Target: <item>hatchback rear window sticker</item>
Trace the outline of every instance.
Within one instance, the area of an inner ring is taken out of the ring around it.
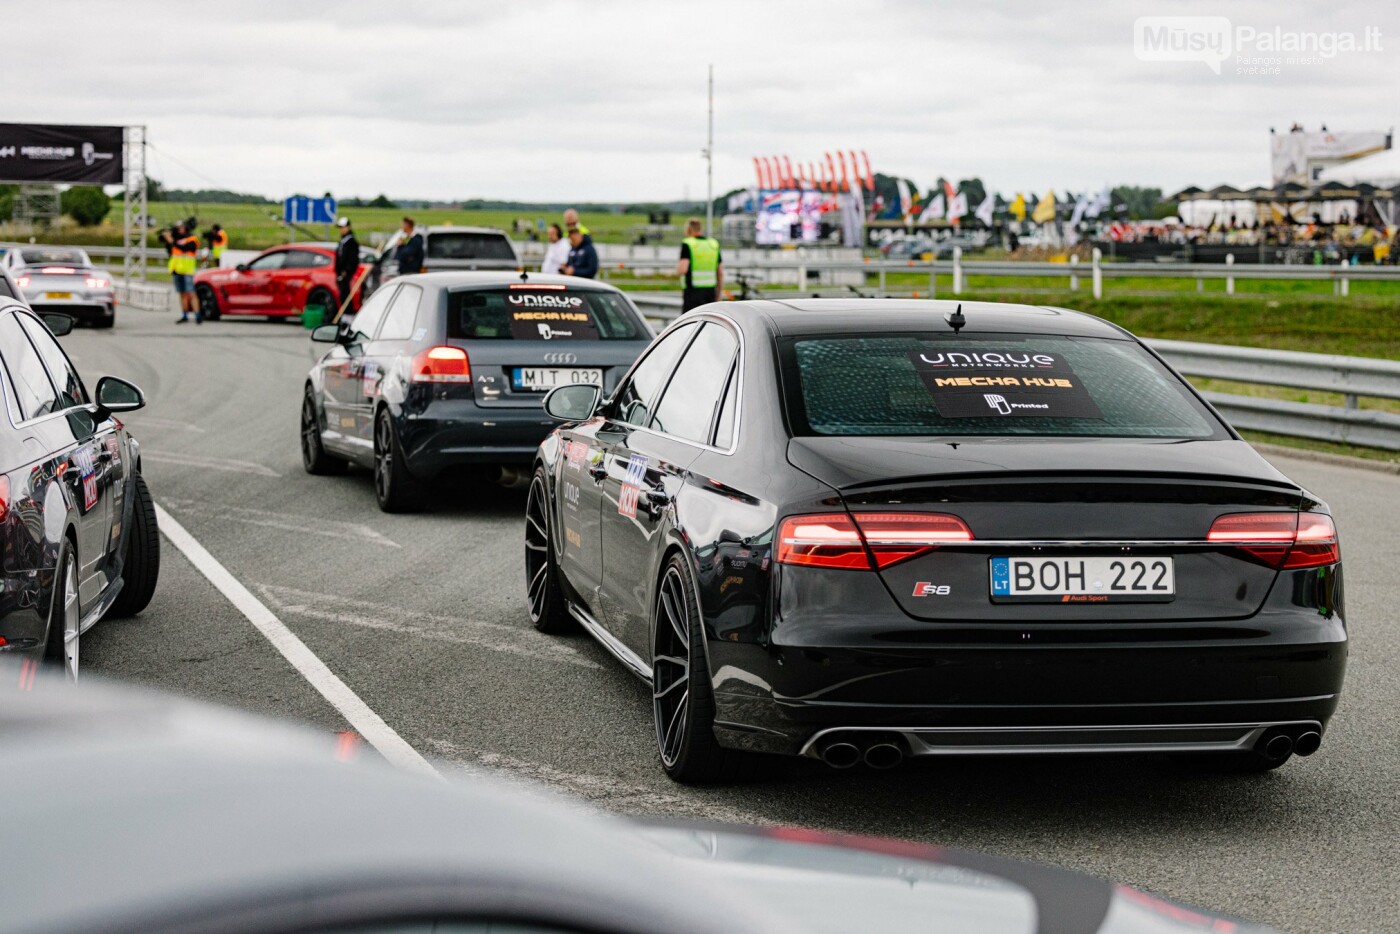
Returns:
[[[518,340],[599,340],[599,332],[582,296],[553,293],[512,293],[506,296],[512,337]]]
[[[939,415],[946,418],[1006,417],[1103,418],[1103,414],[1067,361],[1059,354],[1033,351],[938,351],[912,351],[908,357],[931,396]]]

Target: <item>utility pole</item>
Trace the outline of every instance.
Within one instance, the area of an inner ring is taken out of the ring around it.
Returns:
[[[708,78],[708,121],[707,144],[703,154],[707,163],[706,211],[706,237],[713,237],[713,140],[714,118],[713,71],[713,64],[709,64]]]

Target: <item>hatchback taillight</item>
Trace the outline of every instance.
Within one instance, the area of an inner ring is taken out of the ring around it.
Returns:
[[[100,277],[87,277],[85,281],[87,288],[91,289],[104,288],[110,284],[107,279]]]
[[[1324,566],[1340,562],[1340,551],[1335,526],[1330,516],[1318,513],[1271,512],[1229,514],[1218,517],[1212,525],[1207,537],[1209,541],[1224,544],[1232,544],[1261,562],[1276,569],[1296,569]]]
[[[779,529],[778,562],[787,564],[846,569],[872,570],[884,568],[935,549],[941,545],[973,540],[973,535],[961,518],[952,515],[933,513],[841,513],[795,516],[784,520]]]
[[[26,276],[20,276],[15,279],[17,285],[21,288],[27,288],[30,283],[30,277]]]
[[[411,362],[411,381],[417,383],[471,383],[470,363],[467,353],[462,348],[447,346],[437,346],[422,351],[415,355]]]

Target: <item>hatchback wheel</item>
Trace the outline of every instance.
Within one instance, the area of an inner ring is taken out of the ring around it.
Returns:
[[[77,583],[76,558],[71,543],[65,542],[56,570],[48,626],[48,637],[45,655],[52,663],[61,664],[68,679],[72,681],[77,681],[80,665],[80,631],[81,617]]]
[[[703,644],[703,627],[684,559],[675,554],[665,567],[654,610],[653,693],[655,727],[661,762],[667,775],[678,782],[700,784],[738,781],[753,777],[760,761],[756,755],[720,746],[714,735],[714,700]]]
[[[525,555],[527,603],[531,621],[538,631],[554,634],[575,630],[576,626],[567,608],[560,578],[560,572],[553,552],[550,520],[551,512],[546,492],[545,472],[541,467],[533,478],[527,500],[525,536]]]
[[[422,485],[409,474],[391,417],[387,409],[381,409],[376,417],[374,437],[374,474],[376,497],[381,510],[392,513],[414,511],[422,506]]]
[[[306,472],[315,475],[336,475],[345,473],[348,464],[344,459],[333,457],[325,451],[322,441],[319,410],[313,389],[307,385],[304,395],[300,427],[301,449],[303,465]]]

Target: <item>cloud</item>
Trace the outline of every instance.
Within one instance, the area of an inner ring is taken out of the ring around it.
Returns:
[[[641,200],[703,194],[706,64],[716,67],[716,189],[749,183],[752,156],[784,153],[806,163],[835,148],[868,150],[877,169],[931,182],[980,175],[996,190],[1088,189],[1112,182],[1180,186],[1267,181],[1267,128],[1294,122],[1360,129],[1386,128],[1396,121],[1385,90],[1393,86],[1400,52],[1400,14],[1390,2],[1230,4],[1231,20],[1267,28],[1358,31],[1378,25],[1398,49],[1290,68],[1273,77],[1214,75],[1202,63],[1140,62],[1132,52],[1132,21],[1139,15],[1220,15],[1219,2],[1022,4],[712,2],[699,7],[659,2],[480,2],[294,4],[261,0],[183,9],[150,0],[108,3],[49,0],[7,11],[7,33],[17,36],[2,62],[10,121],[147,123],[155,171],[170,187],[221,186],[279,196],[297,189],[446,199],[477,196],[548,200]]]

